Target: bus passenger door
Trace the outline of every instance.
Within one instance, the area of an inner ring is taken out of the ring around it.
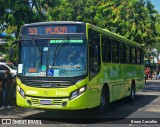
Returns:
[[[100,85],[100,79],[101,81],[100,74],[100,62],[101,64],[100,59],[100,40],[99,33],[95,32],[96,31],[91,31],[91,33],[89,35],[92,37],[90,38],[89,39],[89,79],[90,81],[88,85],[89,89],[89,93],[88,96],[89,102],[88,100],[89,107],[94,107],[98,105],[99,103]]]

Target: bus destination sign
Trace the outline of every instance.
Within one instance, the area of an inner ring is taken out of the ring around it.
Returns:
[[[25,26],[23,27],[21,32],[23,36],[24,35],[34,35],[49,34],[59,34],[74,33],[83,33],[83,29],[82,25],[78,24],[73,24],[75,25],[68,24],[70,25],[66,24],[68,25],[41,25],[35,26],[37,25],[33,26]]]

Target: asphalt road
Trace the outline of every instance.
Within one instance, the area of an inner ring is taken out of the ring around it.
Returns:
[[[110,110],[103,114],[95,114],[94,112],[86,110],[72,111],[59,111],[47,110],[33,109],[29,109],[17,107],[13,107],[12,109],[8,109],[0,110],[0,118],[6,119],[8,118],[14,120],[12,119],[29,120],[39,120],[38,122],[43,123],[41,124],[47,123],[47,125],[58,125],[56,126],[62,125],[66,127],[74,125],[80,126],[79,125],[87,126],[87,127],[91,125],[94,126],[104,126],[108,125],[109,126],[113,126],[113,125],[117,127],[122,126],[122,127],[126,126],[137,127],[137,126],[144,127],[142,126],[156,127],[160,126],[160,81],[154,80],[149,80],[142,91],[136,94],[136,97],[134,102],[130,103],[128,103],[126,99],[121,100],[113,103],[110,106]],[[150,122],[151,124],[147,123]]]

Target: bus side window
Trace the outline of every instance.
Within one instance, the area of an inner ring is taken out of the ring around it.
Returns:
[[[132,63],[131,52],[131,47],[128,45],[126,45],[126,63],[129,63],[127,64]]]
[[[141,52],[139,48],[138,47],[136,51],[137,59],[137,64],[140,64],[141,62]]]
[[[89,30],[89,66],[90,72],[89,70],[90,74],[90,79],[92,79],[100,70],[100,63],[101,65],[100,60],[100,34],[98,32],[91,30]]]
[[[119,46],[120,56],[120,63],[126,63],[125,49],[125,45],[124,44],[120,42]]]
[[[106,37],[103,35],[102,36],[102,61],[105,62],[111,62],[111,51],[110,42],[110,38]]]
[[[112,53],[112,62],[115,63],[119,63],[119,55],[118,51],[119,53],[118,47],[118,43],[114,40],[111,41],[112,49],[111,47]]]
[[[136,56],[136,48],[134,47],[130,47],[132,48],[131,53],[132,51],[132,63],[135,64],[137,63]]]

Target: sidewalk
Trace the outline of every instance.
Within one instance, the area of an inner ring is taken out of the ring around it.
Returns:
[[[155,79],[157,78],[151,78],[153,79],[146,80],[146,84],[144,85],[152,84],[150,83],[156,84],[158,84],[156,83],[160,84],[160,79],[158,80]]]
[[[145,86],[144,84],[144,89],[142,91],[143,94],[146,95],[153,95],[160,96],[160,80],[157,80],[155,78],[147,80]]]

